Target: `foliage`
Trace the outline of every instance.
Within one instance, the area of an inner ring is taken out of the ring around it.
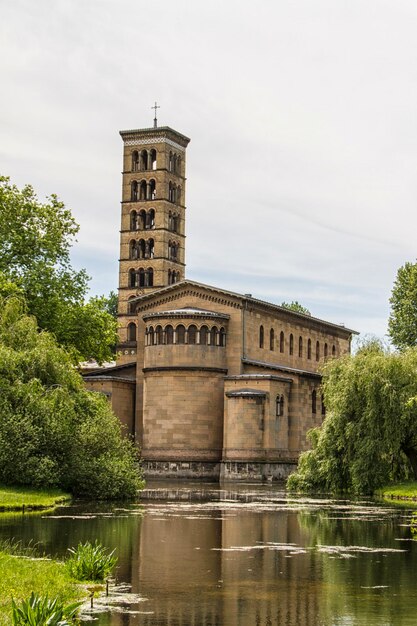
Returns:
[[[100,310],[104,311],[111,315],[115,319],[117,319],[118,309],[118,295],[113,291],[111,291],[108,296],[96,296],[90,299],[90,303],[96,306]]]
[[[377,493],[382,496],[386,498],[398,498],[402,499],[415,500],[417,499],[417,481],[407,481],[403,482],[398,482],[389,484],[384,486],[380,489],[378,489]]]
[[[30,558],[11,555],[0,551],[1,588],[0,599],[0,626],[11,626],[11,604],[13,597],[17,603],[29,597],[32,591],[36,594],[47,595],[51,597],[58,597],[64,606],[80,600],[84,593],[82,589],[71,579],[66,571],[64,564],[53,560]]]
[[[47,596],[41,596],[32,592],[30,598],[21,602],[20,607],[12,600],[12,622],[13,626],[68,626],[75,623],[77,614],[81,603],[76,603],[66,606],[56,597],[50,600]]]
[[[93,299],[86,305],[85,300],[89,280],[85,270],[74,271],[70,262],[70,248],[79,229],[68,208],[53,194],[45,204],[39,201],[32,187],[28,185],[21,190],[10,184],[8,177],[0,177],[0,295],[5,296],[20,293],[24,295],[29,312],[36,316],[40,328],[53,332],[59,343],[71,349],[76,360],[94,358],[99,362],[112,359],[116,337],[116,323],[113,315]]]
[[[401,350],[417,345],[417,263],[408,263],[399,268],[390,299],[391,309],[388,325],[389,334],[394,345]]]
[[[288,309],[292,311],[300,313],[311,316],[311,312],[297,301],[292,301],[291,303],[281,302],[281,307]]]
[[[388,352],[375,340],[360,348],[355,356],[346,355],[340,359],[329,361],[324,368],[323,387],[327,411],[327,415],[321,428],[309,432],[313,449],[301,455],[297,473],[289,477],[288,486],[291,490],[336,492],[371,493],[389,481],[405,479],[411,474],[417,478],[417,349],[411,349],[401,354]]]
[[[70,495],[58,489],[50,489],[46,490],[34,489],[26,487],[7,487],[0,484],[0,510],[21,510],[24,506],[25,508],[42,509],[49,508],[71,499]]]
[[[0,308],[0,482],[6,485],[27,485],[40,488],[58,487],[82,496],[103,499],[133,497],[142,484],[136,466],[136,455],[132,444],[122,436],[120,422],[112,412],[107,400],[103,395],[86,391],[81,377],[72,365],[70,358],[47,331],[39,332],[34,318],[25,314],[24,308],[17,298],[9,298]]]
[[[104,581],[114,568],[117,562],[117,558],[114,554],[114,550],[108,554],[106,549],[97,541],[93,544],[88,541],[85,543],[79,543],[77,547],[68,549],[71,555],[66,562],[66,568],[70,575],[77,580],[100,582]]]

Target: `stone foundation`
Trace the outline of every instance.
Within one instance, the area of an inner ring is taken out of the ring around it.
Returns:
[[[287,479],[289,475],[297,469],[297,463],[293,462],[271,462],[223,461],[221,467],[221,471],[220,476],[222,481],[234,481],[245,480],[262,481],[277,480],[281,481]]]
[[[200,479],[218,481],[220,477],[220,462],[196,461],[166,461],[142,460],[142,467],[145,478],[172,479]]]
[[[145,478],[164,479],[199,479],[215,481],[233,481],[248,480],[260,482],[276,480],[280,481],[284,480],[297,469],[297,462],[259,462],[237,461],[210,462],[204,461],[166,461],[142,460],[142,466]]]

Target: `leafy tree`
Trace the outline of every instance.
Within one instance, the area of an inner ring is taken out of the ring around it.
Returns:
[[[394,345],[400,350],[417,345],[417,263],[407,263],[399,268],[390,299],[391,309],[388,326],[390,336]]]
[[[281,307],[300,313],[311,316],[311,312],[305,307],[301,305],[298,301],[292,301],[291,303],[281,302]]]
[[[411,349],[402,353],[389,353],[375,340],[360,348],[355,356],[346,355],[340,359],[329,361],[324,368],[323,387],[327,411],[327,415],[321,428],[313,429],[309,434],[313,449],[301,455],[298,471],[289,478],[288,485],[291,490],[336,492],[371,493],[391,480],[402,479],[412,475],[417,479],[417,349]]]
[[[117,319],[118,309],[118,295],[113,291],[111,291],[108,296],[95,296],[90,299],[90,303],[95,305],[98,309],[106,312],[111,315],[115,319]]]
[[[136,464],[136,455],[132,444],[122,436],[120,422],[112,412],[107,399],[100,394],[86,391],[81,377],[76,371],[68,354],[58,346],[53,336],[45,331],[39,332],[35,317],[26,315],[24,305],[17,297],[11,297],[0,303],[0,482],[7,485],[55,486],[72,491],[77,495],[108,499],[134,496],[141,483]]]
[[[44,204],[39,201],[32,187],[27,185],[21,191],[5,177],[0,177],[0,293],[6,296],[11,284],[25,296],[29,312],[36,316],[39,326],[53,333],[60,344],[70,348],[76,360],[94,358],[100,362],[112,359],[116,337],[116,323],[113,315],[99,299],[93,299],[86,305],[85,300],[89,280],[85,270],[76,271],[70,265],[70,248],[79,229],[68,208],[53,194]],[[114,294],[110,296],[108,307],[114,299]]]

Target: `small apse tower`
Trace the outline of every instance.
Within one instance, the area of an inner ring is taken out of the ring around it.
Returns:
[[[118,365],[136,361],[137,341],[137,327],[132,300],[138,296],[151,292],[184,279],[185,273],[185,187],[186,149],[190,139],[167,126],[157,127],[157,107],[155,102],[154,126],[150,128],[120,131],[124,144],[123,161],[120,245],[118,313]]]

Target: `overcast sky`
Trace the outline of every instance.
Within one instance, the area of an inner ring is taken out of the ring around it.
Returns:
[[[85,267],[92,278],[91,293],[105,293],[117,288],[121,190],[122,142],[118,130],[152,126],[154,100],[159,101],[159,125],[169,125],[192,139],[187,152],[187,278],[276,302],[299,300],[316,316],[382,337],[386,332],[390,292],[399,265],[416,258],[417,138],[417,3],[413,0],[214,0],[0,0],[1,137],[0,142],[0,171],[19,186],[31,183],[41,199],[54,192],[71,208],[81,228],[72,256],[75,267]]]

